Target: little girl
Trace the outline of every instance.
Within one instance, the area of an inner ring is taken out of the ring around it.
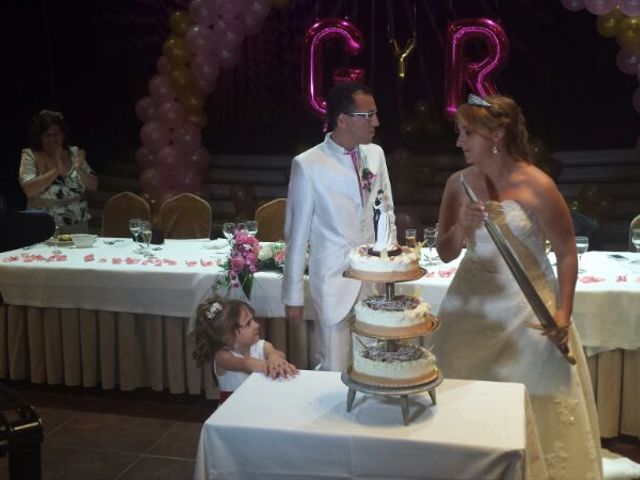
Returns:
[[[284,353],[274,348],[271,343],[259,338],[259,326],[254,317],[255,313],[252,307],[243,301],[228,299],[223,301],[219,300],[205,303],[199,312],[196,330],[196,346],[193,353],[199,367],[214,360],[214,370],[220,390],[220,402],[222,402],[247,379],[251,372],[260,372],[272,378],[287,377],[297,374],[297,368],[286,360]]]

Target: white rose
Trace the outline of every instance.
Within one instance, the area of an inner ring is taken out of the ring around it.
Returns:
[[[265,261],[273,257],[273,252],[270,245],[262,244],[258,255],[258,259],[261,261]]]

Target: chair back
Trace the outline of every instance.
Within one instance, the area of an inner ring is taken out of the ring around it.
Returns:
[[[159,212],[159,227],[163,232],[164,238],[173,239],[183,239],[210,238],[212,218],[212,212],[210,204],[202,198],[190,193],[182,193],[165,201],[161,206]]]
[[[258,230],[257,237],[262,241],[276,241],[284,239],[284,231],[286,208],[286,198],[277,198],[259,207],[255,212],[255,218],[258,223]]]
[[[634,228],[640,228],[640,215],[637,215],[631,222],[629,228],[629,249],[630,251],[634,251],[636,250],[632,242],[632,232]]]
[[[113,237],[126,238],[131,236],[129,229],[129,219],[138,218],[145,220],[149,220],[150,216],[150,207],[145,199],[131,192],[122,192],[113,196],[105,203],[102,214],[102,231],[101,235],[104,237]]]

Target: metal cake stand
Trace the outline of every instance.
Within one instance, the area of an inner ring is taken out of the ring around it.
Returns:
[[[440,372],[437,378],[429,382],[413,386],[401,387],[387,387],[371,385],[358,382],[352,379],[350,373],[350,369],[342,372],[341,377],[342,382],[348,387],[347,402],[346,408],[347,412],[351,412],[357,391],[370,394],[391,397],[400,397],[400,404],[402,412],[403,422],[406,427],[410,422],[409,395],[427,391],[430,397],[432,402],[431,406],[436,405],[436,387],[441,384],[444,378]]]

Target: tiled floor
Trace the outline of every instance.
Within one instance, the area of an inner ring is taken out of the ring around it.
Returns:
[[[144,480],[180,480],[193,478],[197,445],[202,424],[216,408],[216,402],[199,397],[166,394],[143,390],[132,392],[100,391],[93,389],[41,386],[20,381],[6,384],[35,406],[44,424],[45,439],[42,449],[42,478],[48,480]],[[620,437],[602,442],[606,448],[640,463],[640,444],[637,438]],[[0,460],[0,480],[9,479],[6,457]]]
[[[8,386],[16,391],[35,406],[43,422],[45,439],[42,449],[42,479],[85,480],[192,479],[199,436],[202,424],[215,409],[216,403],[199,397],[163,394],[150,391],[122,392],[104,392],[88,389],[36,386],[24,383],[9,383]],[[0,480],[9,479],[7,459],[0,459]]]

